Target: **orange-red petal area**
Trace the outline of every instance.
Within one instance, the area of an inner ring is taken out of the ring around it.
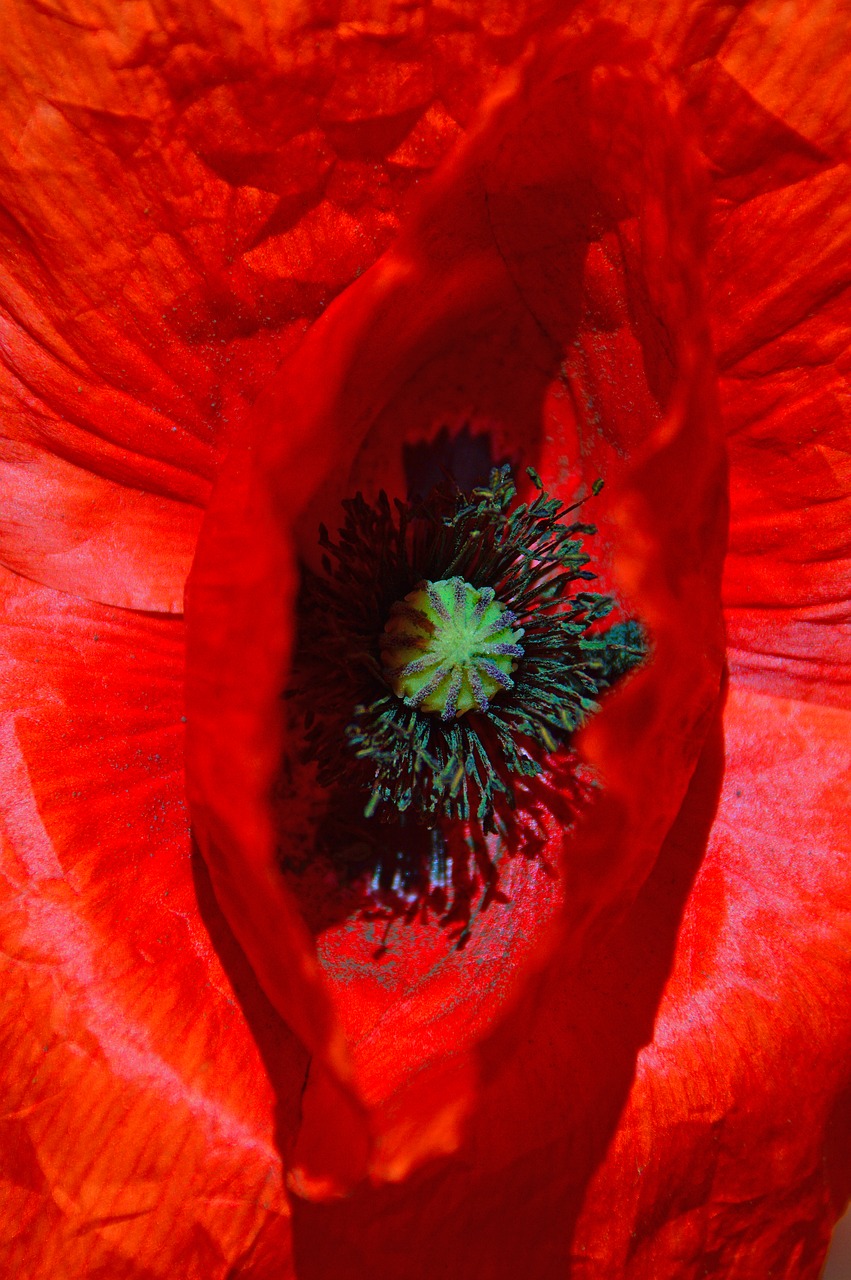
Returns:
[[[786,1280],[817,1280],[830,1230],[849,1190],[847,1148],[851,1132],[847,1066],[851,1041],[844,996],[851,975],[848,834],[841,807],[849,802],[849,714],[840,710],[734,689],[708,741],[686,799],[651,875],[618,926],[590,943],[579,966],[560,951],[483,1054],[487,1069],[477,1111],[456,1158],[424,1169],[402,1186],[361,1190],[339,1205],[294,1204],[295,1257],[300,1280],[322,1280],[345,1250],[348,1275],[375,1276],[377,1259],[405,1260],[403,1274],[413,1280],[437,1274],[503,1276],[578,1274],[591,1280],[776,1276]]]
[[[603,183],[615,114],[628,180],[617,230],[592,234],[573,265],[562,253],[591,204],[587,187],[548,216],[546,146],[493,162],[496,105],[464,155],[485,161],[492,235],[517,290],[513,311],[481,246],[472,165],[448,171],[399,249],[321,324],[257,417],[291,453],[271,452],[273,478],[292,470],[271,508],[263,468],[234,453],[225,482],[238,520],[206,543],[210,637],[194,637],[195,798],[220,897],[263,985],[315,1052],[301,1109],[307,1056],[266,1001],[190,849],[182,803],[181,624],[108,606],[174,612],[219,446],[313,318],[389,244],[419,178],[438,163],[499,67],[513,64],[548,5],[450,4],[431,26],[420,9],[353,5],[331,14],[280,4],[36,5],[23,0],[4,10],[0,192],[4,206],[0,370],[2,518],[3,610],[2,1097],[0,1253],[10,1274],[34,1280],[197,1280],[550,1276],[814,1280],[849,1186],[847,779],[847,478],[847,43],[835,3],[607,4],[655,47],[635,65],[601,57],[594,98],[605,116],[563,114],[554,141],[601,153],[578,171]],[[312,938],[279,890],[264,788],[284,745],[265,717],[285,677],[294,563],[350,485],[400,487],[399,406],[414,444],[429,436],[435,377],[461,385],[454,422],[481,403],[498,448],[530,445],[547,484],[564,494],[602,471],[608,482],[598,508],[608,585],[649,622],[663,662],[616,696],[584,745],[620,811],[595,810],[583,830],[588,862],[554,883],[539,864],[512,863],[511,904],[492,904],[463,959],[423,931],[389,956],[379,982],[357,926]],[[710,230],[710,305],[732,461],[732,552],[724,578],[735,686],[675,817],[703,732],[715,643],[710,599],[683,569],[714,575],[715,510],[701,539],[679,508],[700,501],[702,448],[666,398],[665,367],[677,392],[705,388],[696,288],[690,162],[653,89],[634,95],[657,57],[683,86],[715,200]],[[281,1163],[301,1192],[329,1195],[372,1175],[407,1178],[326,1206],[294,1199],[292,1234]],[[579,296],[581,319],[559,380],[548,364],[564,298]],[[518,326],[460,324],[486,297]],[[455,365],[433,335],[448,319],[463,338]],[[509,180],[518,171],[534,177],[518,218]],[[229,657],[251,658],[250,679],[228,681]],[[644,196],[634,165],[637,132],[647,157]],[[691,384],[681,358],[690,349],[702,371]]]
[[[829,0],[803,5],[764,0],[737,6],[637,5],[615,1],[605,7],[651,38],[660,56],[685,88],[698,143],[706,158],[712,191],[709,261],[709,307],[720,372],[719,389],[729,444],[731,507],[730,544],[724,587],[731,671],[751,688],[847,706],[849,697],[849,498],[851,479],[846,423],[851,315],[848,299],[849,226],[848,69],[851,58],[848,24]]]
[[[712,219],[711,306],[731,469],[731,529],[724,588],[731,670],[753,688],[847,706],[851,695],[851,619],[848,602],[851,577],[851,452],[848,447],[847,408],[851,329],[849,286],[851,171],[831,127],[838,88],[830,76],[822,75],[823,114],[801,111],[801,96],[810,91],[805,67],[787,82],[788,101],[780,95],[764,62],[744,66],[737,44],[731,39],[716,64],[702,68],[693,85],[694,101],[707,119],[703,143],[714,169],[715,206]]]
[[[438,174],[397,246],[330,308],[255,407],[253,434],[229,459],[206,519],[189,587],[188,772],[193,821],[221,905],[270,998],[314,1055],[290,1184],[301,1193],[322,1198],[347,1189],[365,1175],[396,1181],[426,1159],[455,1151],[481,1086],[480,1048],[553,947],[576,955],[593,922],[629,902],[648,873],[684,795],[717,699],[721,657],[718,579],[725,534],[725,489],[700,288],[700,180],[671,108],[648,66],[648,49],[615,26],[547,37],[489,99],[465,142]],[[335,526],[340,500],[360,489],[404,496],[403,445],[423,444],[466,419],[491,437],[495,455],[535,464],[547,485],[566,499],[602,474],[609,492],[596,509],[606,578],[650,632],[653,659],[585,734],[581,748],[602,784],[574,828],[546,819],[547,858],[557,879],[518,859],[507,901],[479,914],[464,950],[433,922],[399,928],[383,960],[376,957],[378,930],[370,921],[342,918],[323,927],[315,941],[277,862],[306,837],[297,795],[278,822],[270,800],[290,744],[280,710],[294,633],[298,558],[314,557],[319,521]]]
[[[119,7],[73,0],[50,6],[12,0],[5,8],[0,143],[0,289],[0,399],[6,432],[131,487],[202,503],[206,498],[221,435],[237,420],[305,327],[390,242],[412,186],[452,142],[499,64],[513,61],[538,13],[535,5],[494,5],[491,12],[446,14],[437,42],[417,11],[321,14],[312,7],[225,0],[212,11],[173,0]]]
[[[0,1118],[0,1248],[7,1274],[38,1280],[100,1276],[123,1280],[256,1274],[253,1261],[271,1247],[282,1269],[289,1254],[289,1222],[274,1124],[288,1124],[304,1075],[304,1055],[268,1005],[215,907],[202,864],[192,855],[182,794],[182,624],[99,606],[2,572],[3,655],[0,664],[0,751],[3,771],[0,900],[2,1114]],[[253,1034],[246,1029],[242,1007],[255,1009]],[[268,1086],[265,1062],[275,1073],[277,1093]]]
[[[119,606],[178,612],[200,518],[222,443],[281,360],[330,299],[372,262],[393,236],[409,189],[451,143],[495,64],[517,55],[504,39],[530,22],[521,9],[499,30],[503,45],[491,50],[486,24],[449,20],[439,49],[418,21],[389,14],[362,23],[318,17],[308,7],[231,1],[208,11],[171,0],[116,6],[68,0],[54,6],[11,0],[4,10],[0,145],[0,563],[44,584]],[[437,102],[437,85],[448,77],[461,87]]]

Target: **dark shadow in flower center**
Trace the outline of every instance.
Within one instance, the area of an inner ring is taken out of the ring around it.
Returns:
[[[322,685],[314,654],[326,641],[316,634],[317,610],[310,602],[311,572],[308,567],[292,690],[285,701],[290,749],[279,776],[277,801],[286,840],[279,861],[311,931],[317,934],[353,916],[374,925],[374,957],[380,960],[402,925],[436,923],[463,948],[478,915],[508,898],[499,880],[505,858],[537,859],[549,874],[556,875],[543,853],[555,825],[561,833],[571,830],[589,783],[568,744],[546,751],[532,741],[522,742],[521,753],[536,762],[537,776],[512,775],[512,786],[495,796],[493,819],[459,818],[456,813],[431,820],[412,808],[394,812],[387,804],[371,815],[369,770],[365,787],[350,782],[363,770],[354,755],[346,755],[344,736],[359,699],[356,679],[348,693],[337,684],[331,704],[310,693],[311,682]],[[430,440],[403,447],[411,497],[416,499],[448,482],[465,494],[493,482],[495,471],[490,436],[465,424],[453,431],[443,425]],[[500,758],[500,749],[490,719],[473,709],[463,719],[472,732]],[[390,581],[369,633],[381,624],[375,621],[394,598],[417,584]],[[317,740],[325,742],[325,755],[344,755],[343,766],[335,765],[332,778],[310,747]],[[388,572],[385,539],[366,580],[371,591],[375,576]],[[378,657],[378,630],[372,640],[358,634],[356,648],[372,646],[372,665]],[[321,720],[324,716],[333,722],[330,745]],[[340,715],[337,702],[346,698],[351,705]],[[379,504],[373,513],[380,526],[382,509]]]
[[[486,484],[493,468],[510,464],[516,472],[520,464],[520,458],[496,457],[491,436],[488,432],[476,430],[466,421],[455,431],[450,431],[448,425],[443,425],[431,439],[402,443],[402,461],[406,479],[409,498],[423,500],[450,477],[464,493]]]
[[[363,791],[336,786],[325,793],[321,814],[306,846],[294,843],[292,821],[287,828],[288,850],[280,864],[309,928],[315,935],[353,916],[374,924],[374,959],[381,959],[394,942],[398,929],[415,922],[440,926],[460,949],[466,945],[476,921],[494,904],[509,902],[500,882],[506,859],[517,857],[536,861],[553,879],[559,874],[546,855],[553,823],[562,833],[572,829],[592,784],[574,753],[566,748],[547,759],[541,776],[521,779],[515,809],[499,804],[496,834],[486,834],[479,824],[442,821],[432,827],[403,814],[397,821],[365,817]],[[284,812],[292,813],[285,800]]]

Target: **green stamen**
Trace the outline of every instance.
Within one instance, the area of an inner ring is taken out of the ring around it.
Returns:
[[[307,754],[317,762],[320,785],[360,793],[363,814],[390,822],[411,820],[427,827],[460,820],[488,833],[516,802],[523,783],[549,769],[546,756],[564,745],[598,707],[597,696],[646,657],[647,643],[640,624],[626,620],[604,630],[599,625],[614,607],[611,598],[586,589],[593,576],[584,542],[596,529],[571,517],[576,509],[546,495],[537,473],[529,472],[538,495],[519,503],[510,467],[492,471],[489,482],[466,493],[447,484],[421,503],[391,503],[383,492],[373,506],[359,494],[345,503],[345,523],[336,542],[321,528],[324,575],[307,575],[302,603],[303,628],[296,660],[292,693],[302,710]]]
[[[396,695],[410,707],[438,714],[447,722],[475,708],[485,713],[492,697],[514,686],[511,674],[524,651],[519,643],[524,629],[513,629],[517,619],[496,599],[492,587],[477,589],[459,577],[433,582],[424,581],[392,607],[380,641],[381,656],[385,677]]]

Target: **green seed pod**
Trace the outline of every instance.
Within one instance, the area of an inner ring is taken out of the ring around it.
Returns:
[[[379,644],[385,677],[396,695],[409,706],[439,715],[446,722],[474,708],[486,712],[491,698],[513,687],[511,675],[524,652],[519,642],[525,632],[516,626],[516,617],[499,602],[492,587],[477,589],[459,577],[433,582],[424,581],[392,606]]]

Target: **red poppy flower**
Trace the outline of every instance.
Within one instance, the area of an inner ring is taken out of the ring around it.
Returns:
[[[848,872],[841,858],[847,765],[847,454],[841,422],[847,360],[847,51],[831,6],[748,5],[708,14],[675,4],[571,14],[548,5],[293,11],[157,4],[108,9],[22,5],[12,11],[4,105],[3,587],[7,621],[3,687],[4,1247],[11,1273],[30,1277],[278,1277],[575,1274],[604,1277],[818,1275],[831,1226],[849,1194]],[[580,735],[579,753],[601,782],[567,822],[554,774],[537,855],[504,860],[498,897],[477,897],[466,947],[434,919],[397,926],[384,959],[375,959],[377,924],[336,911],[327,885],[299,904],[278,865],[316,831],[307,794],[280,813],[269,794],[293,748],[280,707],[296,635],[295,570],[353,492],[404,494],[404,463],[462,424],[566,497],[602,474],[596,509],[604,582],[648,628],[653,655]],[[207,507],[189,592],[186,707],[181,592]],[[192,823],[204,858],[192,853],[184,796],[184,737]],[[723,601],[730,680],[721,696]]]

